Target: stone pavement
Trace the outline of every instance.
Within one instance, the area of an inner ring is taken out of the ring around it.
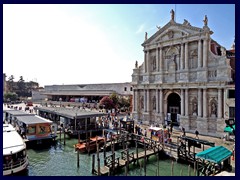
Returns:
[[[223,139],[217,137],[207,136],[199,134],[199,136],[198,134],[199,139],[204,140],[215,143],[215,146],[223,146],[230,150],[231,152],[233,149],[233,147],[235,143],[234,141],[227,141]],[[173,144],[177,142],[177,137],[181,136],[182,134],[181,130],[177,127],[173,127],[173,131],[171,136]],[[235,157],[233,161],[232,156],[231,159],[231,164],[233,168],[231,173],[234,173],[235,175]],[[148,130],[149,126],[145,125],[141,125],[139,126],[143,129],[147,128],[146,129],[148,133],[147,136],[150,137],[150,132]],[[194,138],[195,138],[195,134],[193,133],[186,132],[186,136],[188,136]],[[223,175],[227,174],[227,172],[222,174],[225,174]]]

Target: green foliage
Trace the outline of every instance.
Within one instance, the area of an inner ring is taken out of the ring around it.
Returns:
[[[18,95],[16,93],[8,92],[9,93],[5,93],[4,96],[4,100],[5,102],[12,101],[16,101],[18,97]]]
[[[113,93],[110,97],[110,98],[113,102],[114,106],[117,108],[119,104],[119,99],[116,93]]]

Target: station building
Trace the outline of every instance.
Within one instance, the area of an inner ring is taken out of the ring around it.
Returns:
[[[105,96],[110,96],[114,93],[119,97],[127,98],[132,96],[133,91],[132,90],[132,86],[130,82],[125,82],[127,83],[116,83],[94,84],[84,84],[62,85],[50,85],[44,86],[44,91],[41,92],[41,95],[43,95],[49,100],[55,101],[59,101],[61,99],[62,102],[82,102],[93,103],[98,102]]]

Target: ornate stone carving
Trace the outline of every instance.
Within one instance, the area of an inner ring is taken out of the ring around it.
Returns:
[[[190,26],[190,24],[185,18],[183,24],[183,25]]]
[[[208,19],[206,14],[203,21],[204,22],[204,26],[207,26],[208,24]]]
[[[136,61],[135,64],[135,68],[138,68],[138,61]]]
[[[148,33],[146,31],[145,34],[145,41],[147,41],[148,37],[147,38]]]
[[[174,37],[174,33],[171,29],[167,34],[168,34],[168,38],[171,39]]]
[[[154,95],[152,99],[152,104],[153,110],[156,110],[156,97]]]
[[[226,56],[226,49],[225,48],[221,46],[221,54],[222,56]]]
[[[170,11],[171,15],[171,20],[174,21],[174,19],[175,13],[173,9]]]

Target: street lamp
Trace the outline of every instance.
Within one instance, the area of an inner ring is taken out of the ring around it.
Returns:
[[[60,104],[60,108],[61,106],[61,104],[62,98],[59,98]]]

